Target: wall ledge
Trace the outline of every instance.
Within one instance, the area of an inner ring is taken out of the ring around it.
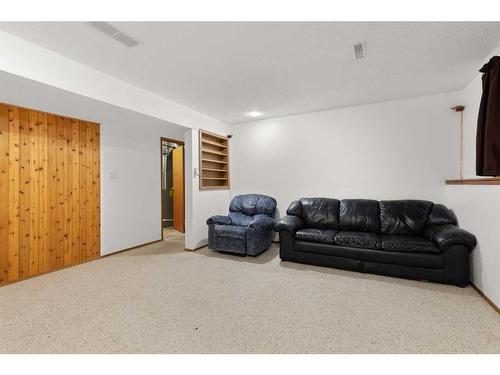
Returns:
[[[482,178],[460,179],[452,179],[446,180],[446,185],[500,185],[500,177],[493,177],[489,178]]]

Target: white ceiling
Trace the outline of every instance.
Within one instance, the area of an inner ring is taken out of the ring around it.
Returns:
[[[256,110],[264,114],[261,119],[332,108],[356,105],[450,91],[462,88],[474,78],[489,52],[500,45],[500,23],[337,23],[237,23],[111,22],[115,27],[143,42],[139,47],[128,48],[83,23],[29,22],[0,23],[0,29],[106,73],[228,123],[234,123],[252,120],[245,113]],[[353,59],[352,45],[360,40],[367,43],[367,58],[357,61]]]

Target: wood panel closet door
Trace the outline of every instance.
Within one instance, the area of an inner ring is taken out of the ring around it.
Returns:
[[[184,233],[185,231],[184,195],[184,146],[179,146],[172,151],[172,170],[173,208],[173,227],[178,231]]]
[[[83,121],[0,103],[0,284],[18,280],[93,259],[100,256],[100,124]]]

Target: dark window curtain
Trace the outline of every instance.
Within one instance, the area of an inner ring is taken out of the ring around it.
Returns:
[[[478,119],[476,145],[476,174],[479,176],[500,176],[500,56],[495,56],[479,70],[483,73],[482,80],[482,84],[483,90],[480,105]]]

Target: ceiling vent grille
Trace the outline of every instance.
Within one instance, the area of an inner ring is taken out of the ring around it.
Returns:
[[[86,22],[87,25],[96,29],[110,37],[114,39],[118,42],[130,48],[140,45],[142,42],[133,38],[110,24],[106,22],[99,22]]]
[[[356,60],[357,59],[358,60],[363,58],[366,57],[366,46],[365,42],[361,42],[353,45],[354,55]]]

